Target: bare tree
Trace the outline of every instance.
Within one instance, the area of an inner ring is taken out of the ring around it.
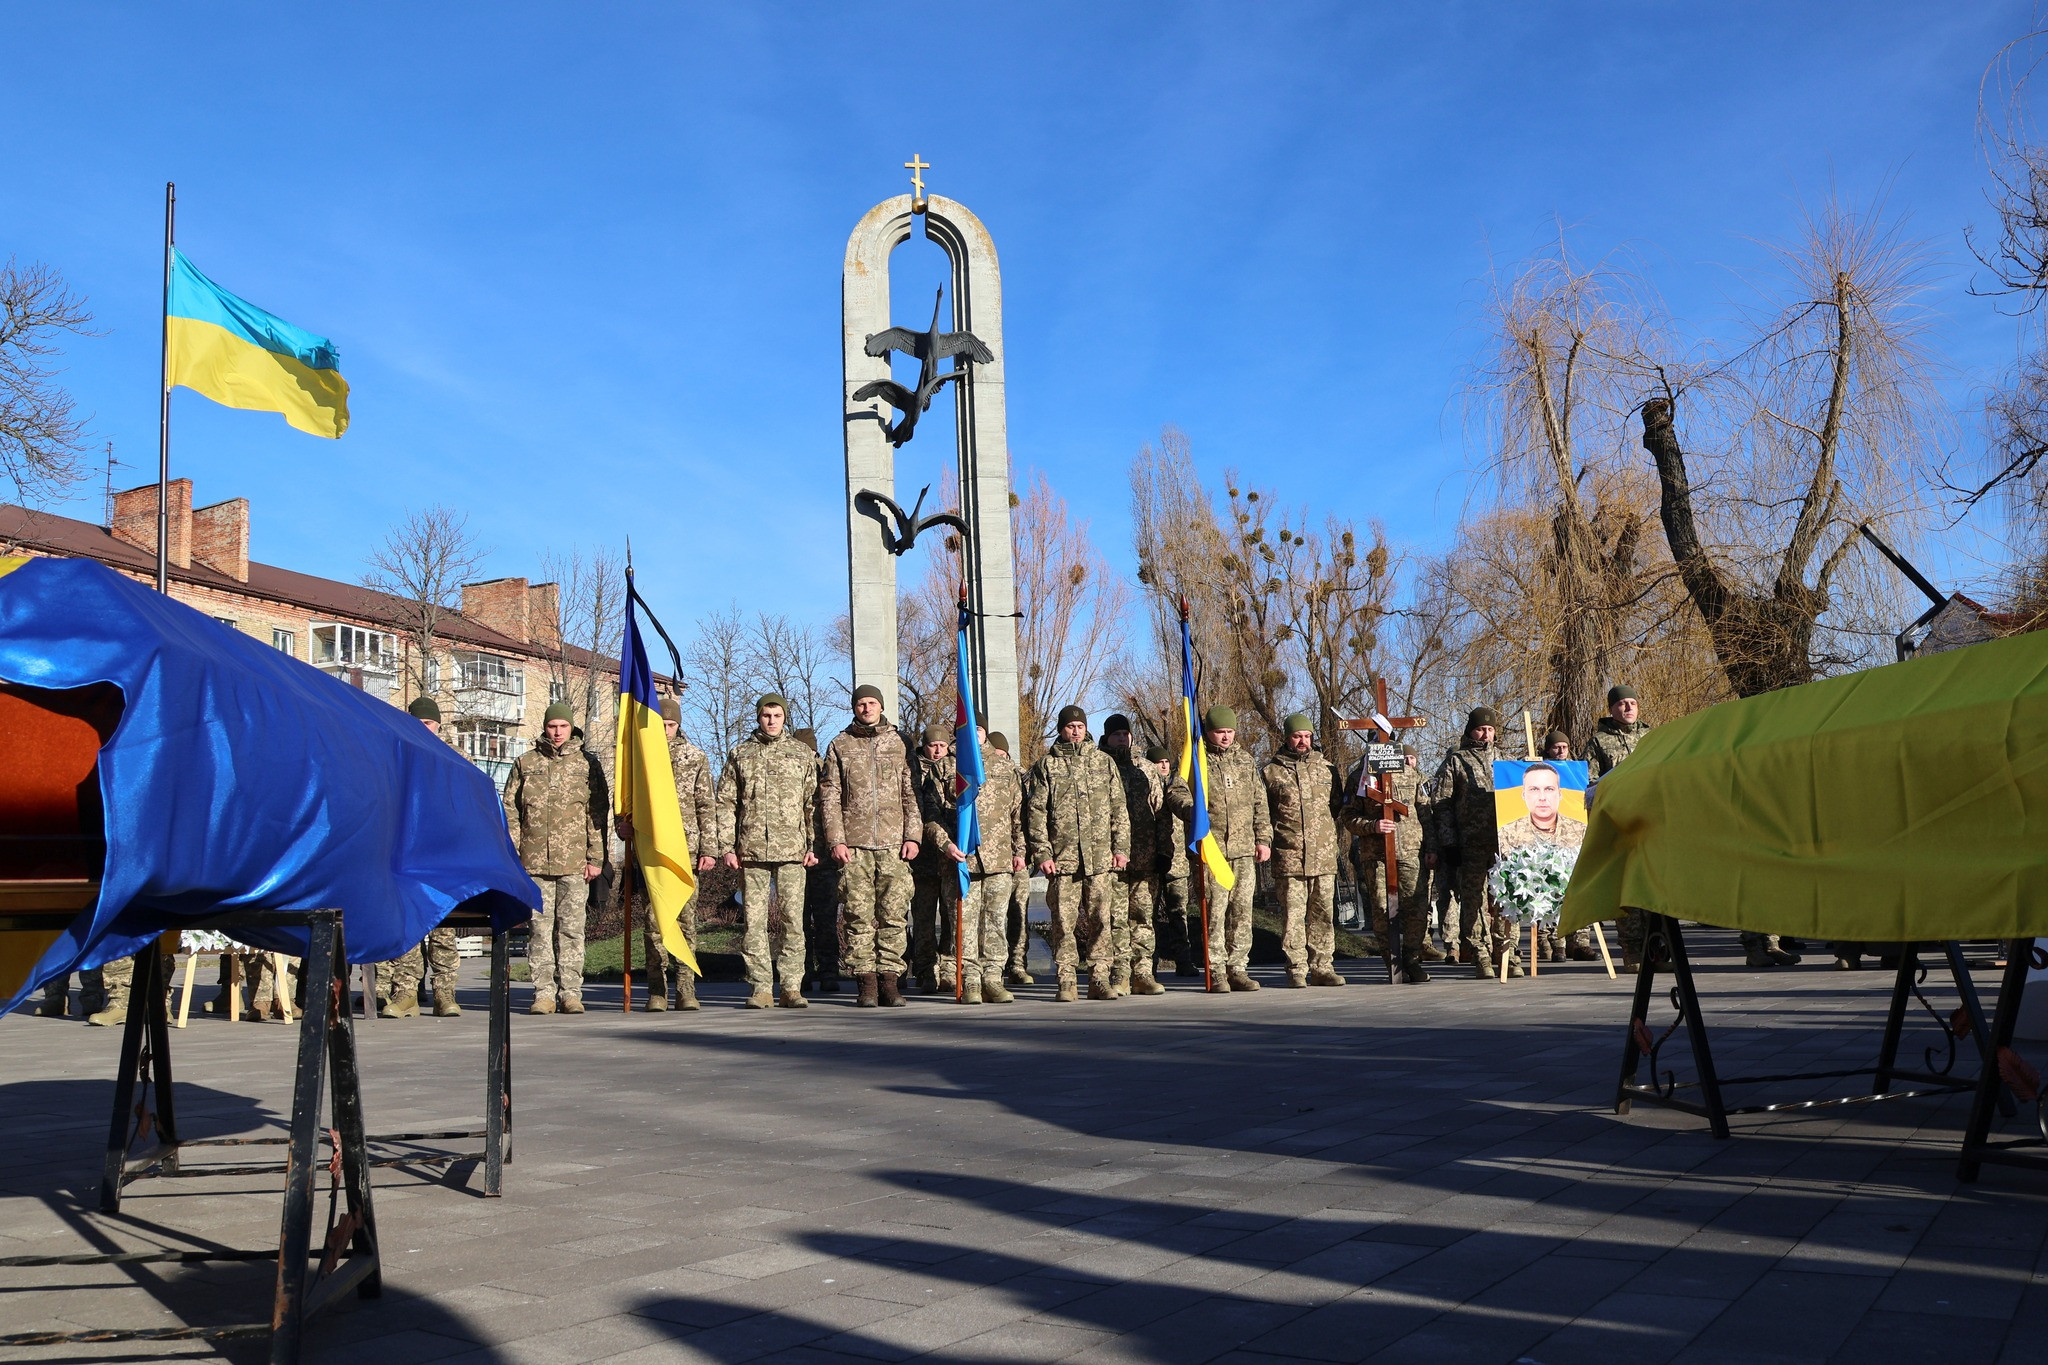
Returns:
[[[54,270],[39,264],[21,264],[11,257],[0,269],[0,474],[12,487],[13,501],[26,506],[60,495],[87,475],[82,461],[87,439],[85,423],[75,415],[72,397],[59,385],[51,358],[59,353],[55,339],[63,333],[90,336],[91,313]]]
[[[1084,701],[1119,670],[1120,639],[1132,598],[1128,585],[1114,573],[1089,536],[1086,522],[1076,522],[1043,474],[1034,472],[1023,496],[1017,500],[1012,519],[1019,606],[1020,735],[1011,737],[1019,762],[1029,762],[1053,734],[1052,719],[1062,706]]]
[[[555,586],[555,620],[534,622],[535,638],[547,648],[551,686],[556,695],[577,705],[583,720],[584,748],[609,763],[616,720],[617,649],[623,632],[625,603],[624,564],[617,552],[601,547],[547,552],[541,556],[542,571]]]
[[[436,696],[453,687],[454,679],[442,680],[440,630],[446,617],[459,610],[462,585],[474,579],[488,553],[467,530],[465,515],[438,505],[411,513],[389,532],[369,557],[362,585],[388,599],[402,643],[402,691],[411,696]],[[368,614],[385,616],[382,608]]]
[[[732,746],[746,734],[752,725],[749,631],[736,602],[722,612],[715,611],[697,622],[695,635],[684,658],[691,677],[683,701],[691,724],[691,736],[709,755],[715,770],[721,771]]]
[[[831,654],[823,638],[811,627],[795,623],[783,615],[757,612],[750,626],[746,644],[748,673],[764,692],[774,692],[790,702],[789,723],[794,728],[816,727],[821,721],[820,706],[829,689],[828,673]]]

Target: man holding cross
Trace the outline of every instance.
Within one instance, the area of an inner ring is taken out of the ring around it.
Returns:
[[[1428,903],[1420,888],[1425,835],[1421,812],[1424,783],[1413,761],[1413,746],[1405,746],[1400,770],[1373,775],[1369,757],[1362,757],[1347,776],[1343,787],[1347,795],[1343,815],[1345,826],[1355,836],[1360,886],[1369,894],[1375,932],[1380,938],[1384,955],[1406,983],[1425,983],[1432,979],[1422,964],[1428,941]],[[1386,861],[1388,842],[1392,843],[1397,876],[1399,930],[1397,951],[1389,915]]]

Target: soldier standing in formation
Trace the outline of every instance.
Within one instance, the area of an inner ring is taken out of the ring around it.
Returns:
[[[1003,977],[1006,985],[1031,985],[1036,981],[1028,972],[1029,938],[1029,909],[1031,893],[1031,872],[1025,861],[1013,876],[1005,923],[1007,954]],[[992,754],[999,753],[1017,778],[1020,803],[1020,821],[1026,777],[1011,753],[1008,737],[1001,732],[991,732],[984,747],[984,764],[990,763]],[[1027,853],[1021,835],[1014,851],[1022,859]]]
[[[1189,925],[1189,869],[1187,843],[1187,818],[1192,812],[1192,795],[1186,783],[1177,778],[1169,749],[1160,743],[1147,747],[1146,761],[1157,775],[1165,796],[1156,837],[1155,865],[1160,887],[1155,915],[1158,952],[1162,960],[1172,960],[1176,977],[1189,978],[1201,975],[1195,959],[1195,947]]]
[[[715,785],[706,753],[682,734],[680,706],[674,697],[662,697],[660,708],[687,846],[698,874],[711,871],[716,864],[715,851],[719,843],[719,819]],[[645,897],[644,934],[648,1011],[666,1011],[673,1002],[683,1010],[698,1010],[695,974],[667,954],[651,899]],[[698,899],[693,895],[680,912],[679,928],[694,953],[698,940]],[[629,861],[632,857],[630,825],[622,815],[617,832],[627,841]]]
[[[984,780],[976,796],[975,810],[980,836],[979,848],[969,855],[957,846],[957,791],[949,787],[943,800],[925,802],[925,847],[939,851],[950,881],[940,901],[939,915],[958,922],[959,999],[963,1004],[1010,1003],[1014,998],[1002,981],[1009,954],[1007,927],[1014,878],[1025,871],[1022,784],[1020,773],[1006,752],[990,746],[985,728],[976,723],[983,754]],[[965,862],[968,874],[965,898],[960,897],[958,867]],[[950,978],[951,958],[940,967]]]
[[[1058,713],[1059,738],[1031,771],[1026,800],[1027,859],[1048,879],[1049,934],[1058,976],[1057,1001],[1077,1000],[1077,935],[1088,959],[1090,1000],[1116,999],[1111,983],[1113,875],[1128,865],[1129,815],[1114,761],[1089,744],[1085,710],[1070,704]]]
[[[1479,978],[1494,975],[1505,958],[1508,976],[1520,976],[1522,969],[1513,935],[1497,933],[1489,905],[1487,879],[1498,853],[1492,767],[1497,755],[1494,744],[1499,718],[1490,707],[1478,707],[1470,712],[1460,747],[1448,753],[1432,785],[1437,811],[1437,862],[1450,865],[1455,877],[1459,907],[1459,962],[1471,962]]]
[[[1428,938],[1428,902],[1422,890],[1426,827],[1425,789],[1412,746],[1402,746],[1403,767],[1378,779],[1394,800],[1406,807],[1405,814],[1386,807],[1369,794],[1367,761],[1362,757],[1345,778],[1345,824],[1355,837],[1357,878],[1372,910],[1372,920],[1390,969],[1397,969],[1402,980],[1411,984],[1427,983],[1431,978],[1423,965],[1433,948]],[[1386,835],[1394,835],[1397,872],[1398,926],[1390,922],[1385,861]],[[1398,953],[1393,931],[1398,927]]]
[[[913,894],[911,904],[911,968],[918,987],[924,994],[956,994],[954,949],[949,897],[958,884],[953,862],[929,837],[929,828],[938,813],[954,811],[955,764],[951,754],[952,733],[935,721],[924,728],[912,780],[927,833],[913,867]]]
[[[1256,765],[1249,753],[1236,745],[1237,716],[1231,707],[1215,706],[1206,713],[1204,742],[1207,753],[1208,798],[1211,832],[1235,874],[1234,886],[1227,891],[1212,886],[1207,950],[1212,992],[1255,991],[1261,987],[1247,975],[1253,928],[1252,904],[1258,865],[1270,859],[1272,835],[1270,814]]]
[[[807,869],[804,906],[805,973],[801,984],[803,991],[815,990],[823,994],[836,994],[840,987],[839,903],[842,869],[832,857],[819,828],[814,834],[813,851],[815,863]],[[792,731],[792,736],[804,745],[811,757],[814,773],[822,776],[823,760],[818,750],[815,729],[801,728]]]
[[[610,800],[603,771],[592,756],[573,744],[573,709],[566,703],[553,703],[545,712],[542,739],[514,762],[503,789],[503,807],[524,867],[541,890],[541,910],[532,918],[527,954],[535,993],[529,1014],[563,1014],[580,1014],[588,888],[604,869]]]
[[[913,887],[909,864],[918,856],[922,822],[903,741],[896,728],[883,718],[880,689],[864,684],[854,690],[854,720],[828,745],[818,789],[824,837],[836,862],[842,867],[848,966],[859,978],[859,1005],[902,1006],[898,982],[905,968],[907,913]]]
[[[730,753],[717,790],[721,857],[728,870],[743,870],[744,937],[742,954],[750,990],[748,1008],[806,1008],[800,988],[804,953],[802,922],[807,869],[816,862],[813,844],[820,783],[812,752],[786,731],[787,702],[772,692],[756,700],[756,728]]]
[[[1155,922],[1159,911],[1160,877],[1157,856],[1161,826],[1165,821],[1166,789],[1154,764],[1135,757],[1131,721],[1122,714],[1112,714],[1104,724],[1102,747],[1114,759],[1122,784],[1129,826],[1128,862],[1113,879],[1112,892],[1115,902],[1113,922],[1124,926],[1113,948],[1112,987],[1122,993],[1149,996],[1165,993],[1153,975],[1157,943]]]
[[[1305,713],[1295,713],[1284,720],[1284,745],[1260,772],[1270,817],[1273,874],[1283,907],[1282,945],[1290,987],[1346,985],[1334,968],[1335,935],[1334,900],[1338,834],[1336,818],[1345,801],[1338,773],[1315,745],[1313,723]]]

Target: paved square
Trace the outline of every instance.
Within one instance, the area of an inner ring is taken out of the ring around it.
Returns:
[[[1505,987],[1446,974],[1427,987],[1318,989],[1208,998],[1176,982],[1167,997],[1055,1006],[1042,984],[1005,1008],[916,999],[903,1011],[857,1011],[844,994],[802,1012],[738,1010],[739,986],[710,985],[702,1013],[621,1016],[613,987],[584,1018],[515,1019],[516,1153],[501,1201],[477,1196],[478,1173],[380,1170],[375,1203],[386,1255],[385,1293],[313,1324],[310,1361],[618,1362],[860,1359],[1218,1361],[2038,1361],[2048,1354],[2048,1176],[1991,1167],[1973,1188],[1952,1176],[1964,1100],[1917,1100],[1738,1124],[1728,1143],[1674,1113],[1609,1113],[1629,984],[1575,963]],[[117,1033],[23,1017],[0,1023],[0,1256],[163,1244],[153,1226],[227,1246],[275,1244],[277,1180],[155,1181],[134,1187],[120,1220],[92,1210]],[[1723,1074],[1866,1062],[1874,1053],[1888,975],[1742,970],[1730,935],[1706,932],[1697,945]],[[68,1324],[164,1326],[265,1316],[269,1267],[0,1270],[4,1331]],[[478,963],[467,961],[466,1017],[361,1024],[371,1131],[473,1125],[481,1109],[484,1020]],[[294,1030],[196,1020],[173,1043],[187,1135],[227,1135],[283,1122]],[[203,1342],[20,1351],[8,1359],[220,1359]],[[1939,1036],[1921,1013],[1905,1040],[1910,1061]],[[224,1358],[262,1360],[251,1343]]]

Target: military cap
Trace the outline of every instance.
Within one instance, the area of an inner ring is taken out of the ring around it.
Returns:
[[[1402,744],[1401,751],[1404,757],[1419,757],[1417,748],[1411,744]]]
[[[1299,732],[1312,732],[1315,728],[1308,714],[1296,712],[1286,718],[1283,727],[1284,733],[1291,734]]]
[[[680,724],[681,718],[680,706],[676,698],[672,696],[665,696],[661,699],[660,712],[663,719]]]
[[[772,693],[767,693],[760,696],[757,700],[755,708],[757,715],[762,711],[771,707],[782,708],[787,714],[788,704],[785,698],[778,694]]]
[[[863,699],[871,699],[881,703],[884,699],[879,688],[871,684],[863,684],[856,687],[852,694],[852,701],[857,702]]]
[[[922,743],[950,743],[954,734],[939,722],[932,722],[923,727],[922,734]]]
[[[1491,707],[1481,706],[1471,710],[1465,728],[1467,732],[1483,726],[1499,727],[1499,716]]]
[[[422,696],[416,698],[407,705],[407,713],[412,717],[423,722],[431,721],[437,724],[442,721],[442,714],[436,701],[432,697]]]
[[[1105,721],[1102,728],[1104,736],[1120,732],[1129,733],[1132,729],[1132,724],[1129,717],[1121,713],[1112,713]]]
[[[1543,738],[1542,746],[1545,751],[1560,743],[1569,744],[1569,737],[1562,730],[1552,729]]]
[[[1235,730],[1238,724],[1238,717],[1233,708],[1221,705],[1210,707],[1204,719],[1204,728],[1211,731],[1228,729]]]
[[[1617,684],[1609,689],[1607,696],[1607,703],[1610,707],[1623,700],[1639,700],[1636,690],[1632,686]]]
[[[543,719],[544,725],[557,720],[570,721],[573,725],[574,715],[572,706],[566,702],[555,702],[547,707]]]
[[[1071,722],[1081,722],[1085,724],[1087,717],[1086,711],[1078,705],[1069,705],[1064,707],[1059,711],[1057,719],[1059,725],[1064,726]]]
[[[792,737],[809,747],[815,752],[817,748],[815,730],[808,727],[790,730]]]
[[[1165,745],[1156,743],[1149,746],[1146,751],[1147,761],[1156,762],[1167,759],[1172,755]]]
[[[1001,732],[990,732],[987,737],[987,741],[990,747],[1001,750],[1006,754],[1010,752],[1008,738]]]

